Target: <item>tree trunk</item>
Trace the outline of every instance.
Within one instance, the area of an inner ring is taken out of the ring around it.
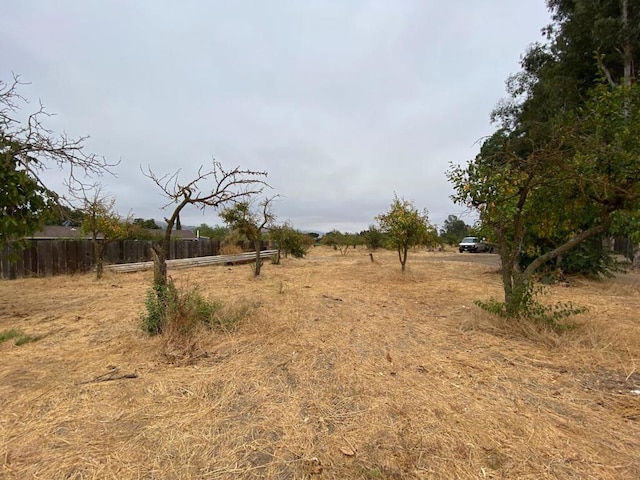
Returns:
[[[524,310],[526,302],[525,296],[528,288],[528,282],[520,270],[518,261],[519,254],[511,249],[504,242],[499,245],[501,262],[501,269],[505,299],[505,307],[507,316],[511,317],[515,317]]]
[[[103,277],[103,267],[104,263],[103,258],[104,245],[101,245],[97,238],[97,233],[95,227],[92,233],[92,244],[93,248],[94,260],[96,264],[96,279],[99,280]]]
[[[158,291],[162,290],[166,286],[167,282],[167,271],[166,258],[164,250],[161,245],[154,245],[151,250],[154,266],[154,276],[153,280],[154,288]]]
[[[96,259],[96,277],[98,280],[102,279],[104,270],[104,263],[103,254],[101,251],[99,255]]]
[[[633,253],[632,269],[635,270],[640,270],[640,244],[636,244]]]
[[[505,309],[506,315],[510,318],[515,318],[526,311],[528,302],[528,298],[530,294],[531,280],[523,275],[515,272],[512,277],[512,281],[508,288],[505,288]]]
[[[261,251],[261,241],[259,240],[254,240],[254,246],[256,254],[254,276],[258,276],[260,275],[261,267],[262,262],[260,257]]]
[[[622,51],[624,63],[624,85],[628,87],[632,85],[633,67],[633,53],[631,44],[631,40],[629,32],[628,7],[628,0],[622,0],[622,20],[624,35],[624,43]]]
[[[611,222],[608,216],[602,223],[582,232],[556,248],[538,257],[531,262],[523,272],[520,268],[519,263],[520,250],[510,250],[508,242],[502,240],[499,244],[502,267],[503,286],[505,294],[505,305],[507,317],[515,317],[524,312],[530,299],[530,289],[536,270],[546,262],[566,253],[586,240],[602,233],[607,230]]]
[[[399,259],[401,264],[401,272],[405,272],[406,261],[407,259],[407,254],[408,248],[406,247],[399,247],[398,250]]]
[[[171,234],[176,221],[179,221],[180,212],[188,203],[188,199],[184,199],[176,208],[170,218],[165,218],[167,225],[161,244],[156,244],[152,246],[152,253],[154,264],[154,286],[159,296],[161,292],[167,284],[167,266],[166,261],[170,251],[171,245]]]

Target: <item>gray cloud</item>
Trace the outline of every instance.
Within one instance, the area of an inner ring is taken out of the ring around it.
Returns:
[[[0,19],[0,40],[4,46],[0,78],[7,80],[13,70],[31,83],[22,93],[34,100],[41,97],[49,111],[58,113],[48,125],[75,135],[91,134],[86,147],[113,160],[121,159],[117,179],[108,179],[106,188],[117,196],[120,213],[133,212],[136,216],[161,218],[163,201],[154,185],[140,174],[140,167],[149,165],[158,173],[170,173],[181,167],[186,177],[215,157],[228,166],[267,170],[275,193],[282,194],[275,213],[302,229],[363,230],[390,204],[394,191],[428,209],[432,221],[440,224],[449,213],[461,214],[464,210],[449,201],[450,188],[443,173],[451,162],[466,162],[478,152],[477,139],[491,132],[487,114],[503,94],[505,77],[518,69],[518,59],[529,43],[539,39],[539,29],[549,21],[543,1],[460,0],[446,4],[414,0],[394,1],[354,0],[342,2],[308,1],[106,1],[102,2],[9,0]],[[184,223],[218,223],[214,211],[204,215],[196,210],[186,212]],[[59,176],[51,172],[50,181],[57,185]]]

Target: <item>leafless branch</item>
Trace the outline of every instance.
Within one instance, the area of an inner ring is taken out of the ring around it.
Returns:
[[[143,175],[152,180],[160,189],[169,201],[162,208],[173,206],[172,214],[166,219],[167,227],[161,245],[154,245],[154,285],[159,286],[165,285],[167,280],[166,269],[166,254],[169,249],[172,230],[178,219],[183,208],[189,205],[193,205],[203,210],[207,207],[215,208],[227,204],[241,201],[262,193],[265,187],[269,187],[265,180],[268,172],[243,169],[236,167],[230,170],[225,170],[220,162],[214,159],[211,170],[203,172],[203,165],[198,169],[197,176],[192,180],[184,184],[179,183],[180,169],[172,174],[159,176],[148,166],[146,171],[142,170]]]
[[[67,181],[67,186],[82,183],[84,178],[101,176],[106,173],[114,175],[112,169],[121,162],[110,163],[102,156],[84,153],[84,143],[89,137],[83,136],[76,139],[70,138],[65,131],[58,135],[43,125],[42,119],[51,116],[40,101],[38,110],[29,115],[25,121],[21,122],[11,117],[12,113],[19,111],[28,102],[18,91],[18,87],[26,84],[15,74],[11,83],[0,81],[0,142],[3,151],[10,151],[12,159],[15,163],[13,167],[23,169],[43,188],[48,189],[41,177],[42,172],[54,166],[60,169],[68,169],[69,173]]]
[[[262,179],[267,177],[267,172],[236,168],[225,170],[220,162],[214,160],[212,169],[203,174],[203,166],[199,167],[196,178],[184,184],[179,184],[180,169],[172,174],[159,176],[149,167],[142,173],[148,178],[152,180],[169,200],[162,208],[177,204],[192,204],[201,209],[208,207],[215,208],[223,204],[236,201],[262,193],[264,187],[271,187]],[[203,186],[209,181],[210,189]]]
[[[265,197],[260,204],[262,207],[262,223],[259,225],[258,230],[261,231],[266,227],[272,225],[275,221],[276,217],[272,210],[272,204],[275,199],[281,196],[277,194],[270,197]]]

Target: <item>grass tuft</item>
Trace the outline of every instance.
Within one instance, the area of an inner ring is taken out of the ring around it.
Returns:
[[[15,329],[9,329],[11,330],[7,330],[0,332],[0,343],[23,335],[24,334],[20,331]]]
[[[236,245],[232,244],[227,244],[220,247],[219,255],[237,255],[243,253],[243,252],[242,248]]]
[[[40,340],[43,336],[34,336],[26,334],[19,330],[13,329],[0,332],[0,343],[8,340],[15,339],[14,343],[17,347],[25,344],[34,342]]]

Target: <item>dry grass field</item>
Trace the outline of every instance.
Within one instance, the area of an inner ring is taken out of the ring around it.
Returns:
[[[206,297],[234,305],[250,305],[250,316],[232,331],[200,334],[200,355],[194,363],[169,361],[162,337],[148,338],[139,327],[151,273],[109,274],[99,282],[89,275],[0,282],[0,332],[15,328],[43,339],[17,346],[12,339],[0,343],[0,478],[15,479],[494,479],[639,479],[640,469],[640,275],[630,274],[598,282],[576,279],[568,286],[552,286],[549,299],[567,299],[589,308],[589,313],[576,317],[578,328],[562,335],[537,331],[524,325],[503,325],[474,305],[472,301],[502,294],[496,268],[472,261],[472,255],[413,252],[403,276],[394,252],[376,252],[373,264],[365,250],[350,251],[346,258],[328,248],[315,248],[305,260],[284,259],[281,265],[265,264],[261,278],[253,279],[249,265],[203,267],[169,272],[178,285],[199,286]]]

